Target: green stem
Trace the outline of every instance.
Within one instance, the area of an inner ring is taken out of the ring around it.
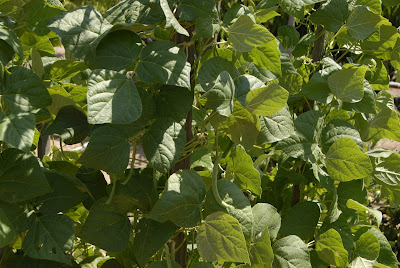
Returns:
[[[110,177],[112,181],[113,185],[112,184],[112,189],[109,197],[105,203],[107,205],[111,204],[113,198],[115,194],[117,182],[117,179],[115,175],[110,175]]]
[[[135,160],[136,152],[136,142],[132,142],[133,149],[132,153],[132,157],[130,171],[127,178],[120,184],[126,185],[129,181],[133,175],[134,173],[134,163],[136,159]]]
[[[216,152],[217,156],[215,161],[214,164],[212,176],[212,188],[213,194],[215,199],[219,205],[225,208],[229,208],[230,206],[225,202],[221,199],[220,194],[219,196],[217,181],[218,183],[219,164],[220,161],[224,153],[218,154],[218,140],[217,138],[215,142],[216,144]],[[217,136],[217,129],[215,135]]]
[[[168,268],[172,268],[171,260],[170,255],[169,248],[167,244],[165,244],[165,250],[166,254],[167,266]]]

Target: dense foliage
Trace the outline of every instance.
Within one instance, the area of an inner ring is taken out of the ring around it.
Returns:
[[[241,266],[256,267],[398,267],[399,234],[392,220],[399,220],[400,192],[400,154],[375,146],[382,139],[400,140],[399,114],[387,89],[400,66],[399,5],[396,0],[265,0],[124,0],[105,10],[110,1],[0,0],[0,267],[219,267]],[[148,162],[145,168],[130,168],[135,159],[136,147],[141,145]],[[62,146],[84,143],[85,150],[67,151]],[[43,153],[47,137],[52,137],[51,152]],[[65,56],[57,57],[54,48],[65,47]],[[111,177],[108,185],[104,173]],[[59,136],[60,145],[53,144]]]

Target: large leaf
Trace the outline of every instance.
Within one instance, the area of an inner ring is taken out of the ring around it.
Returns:
[[[268,70],[277,75],[281,75],[281,69],[280,52],[278,48],[276,40],[271,40],[271,41],[253,49],[247,54],[251,61],[263,69]]]
[[[26,154],[16,149],[7,149],[2,152],[0,156],[0,200],[11,203],[28,200],[41,195],[51,192],[52,190],[47,181],[35,156],[30,154]]]
[[[13,224],[1,208],[0,209],[0,247],[4,247],[13,242],[17,234],[16,233]]]
[[[28,112],[40,108],[44,108],[52,103],[51,98],[42,80],[32,71],[24,67],[16,66],[8,69],[8,73],[1,82],[0,94],[5,105],[9,111],[21,111]]]
[[[229,118],[225,119],[225,117],[219,118],[213,122],[218,125],[218,130],[223,131],[229,135],[234,142],[240,144],[247,150],[251,149],[255,143],[260,129],[260,125],[258,116],[252,114],[246,109],[237,101],[234,101],[234,107],[233,112]]]
[[[136,71],[137,71],[139,78],[146,83],[159,83],[184,87],[190,89],[190,75],[191,65],[186,60],[186,56],[183,50],[178,47],[173,43],[165,41],[155,41],[147,45],[142,51],[140,55],[140,61]]]
[[[368,156],[362,152],[360,150],[356,143],[350,138],[345,137],[339,139],[331,146],[326,155],[326,164],[328,173],[333,179],[341,181],[348,181],[357,179],[361,179],[369,176],[372,172],[372,166]]]
[[[248,74],[244,74],[235,79],[235,97],[244,107],[247,94],[252,90],[263,87],[265,87],[265,85],[262,81],[257,78],[253,76]]]
[[[375,260],[379,257],[380,247],[378,239],[373,233],[368,231],[359,236],[355,244],[355,248],[354,251],[356,255],[369,260]]]
[[[396,259],[396,255],[392,250],[392,248],[389,242],[385,236],[379,229],[375,228],[370,228],[368,231],[372,232],[377,238],[379,242],[380,249],[379,256],[376,262],[386,265],[390,267],[396,267],[400,264],[398,260]]]
[[[340,119],[333,119],[326,125],[322,132],[321,137],[322,149],[325,154],[329,149],[332,144],[341,138],[347,137],[353,140],[358,146],[362,150],[364,149],[364,145],[359,133],[354,127],[353,125],[344,120]]]
[[[136,228],[136,234],[134,240],[133,251],[135,255],[137,261],[140,267],[144,267],[150,259],[171,237],[176,231],[176,227],[173,223],[169,222],[162,223],[146,218],[142,218],[139,222]]]
[[[224,71],[228,72],[232,79],[234,80],[240,76],[240,73],[236,67],[235,67],[234,63],[222,57],[216,56],[209,59],[203,63],[198,72],[198,78],[199,82],[204,90],[207,91],[213,88],[219,75]]]
[[[251,266],[249,267],[272,268],[272,263],[274,259],[274,256],[273,251],[271,245],[270,236],[268,230],[268,226],[260,235],[256,240],[254,244],[251,245],[250,252],[250,256]]]
[[[137,89],[134,83],[123,75],[115,71],[98,69],[91,72],[91,73],[88,79],[88,90],[87,94],[88,110],[88,122],[91,124],[103,124],[107,123],[122,124],[127,124],[136,121],[141,116],[142,110],[142,103]]]
[[[343,246],[342,239],[339,233],[334,229],[329,229],[329,230],[319,235],[316,242],[316,250],[319,257],[320,258],[327,263],[333,265],[340,267],[346,267],[348,260],[348,253]]]
[[[155,98],[156,108],[156,114],[159,116],[171,117],[177,122],[181,122],[187,117],[188,113],[192,106],[194,97],[192,92],[188,89],[172,86],[163,86]]]
[[[17,54],[20,60],[24,59],[23,58],[23,48],[18,38],[15,33],[6,27],[2,26],[0,26],[0,38],[1,42],[0,47],[3,49],[0,53],[0,61],[3,65],[7,65],[9,61],[13,58],[14,54]]]
[[[396,153],[392,153],[388,158],[386,158],[378,164],[375,167],[373,174],[374,178],[375,178],[387,185],[396,186],[400,184],[400,155]]]
[[[183,28],[179,23],[177,19],[176,19],[169,6],[168,0],[160,0],[160,5],[165,15],[166,19],[166,23],[165,27],[167,28],[172,26],[177,32],[183,35],[189,36],[189,34],[186,29]]]
[[[61,39],[62,43],[66,50],[72,54],[78,59],[84,59],[88,55],[92,55],[97,45],[112,27],[110,23],[102,18],[101,14],[96,11],[92,6],[84,6],[69,12],[65,12],[61,15],[55,17],[51,19],[48,28],[56,33]]]
[[[73,207],[79,204],[89,197],[89,192],[85,184],[84,184],[78,179],[59,172],[53,171],[45,171],[44,173],[48,182],[53,190],[53,192],[39,197],[35,199],[33,203],[38,207],[40,212],[46,214],[54,213],[58,213],[64,211]]]
[[[226,171],[226,179],[233,179],[234,183],[242,190],[249,190],[255,194],[259,196],[261,195],[261,180],[259,171],[254,168],[252,159],[246,152],[242,146],[237,146],[235,150],[231,152],[231,157],[228,163]]]
[[[130,146],[125,133],[121,132],[119,128],[108,126],[104,126],[98,128],[92,132],[90,142],[78,161],[80,163],[86,166],[111,173],[119,173],[124,172],[129,162]]]
[[[25,152],[29,152],[30,151],[34,136],[35,122],[35,118],[33,114],[29,113],[16,113],[4,112],[0,114],[0,140],[8,144],[10,147],[14,147],[21,150]]]
[[[310,20],[315,24],[319,24],[323,25],[325,29],[332,32],[336,32],[340,29],[347,19],[349,15],[349,3],[345,0],[329,0],[324,4],[315,12],[310,16]]]
[[[381,17],[377,14],[373,12],[366,6],[356,6],[352,11],[349,16],[347,22],[347,29],[349,34],[353,37],[360,40],[366,39],[370,35],[377,30],[378,25],[381,21]]]
[[[285,107],[273,115],[266,117],[260,117],[260,125],[261,127],[259,135],[257,139],[257,143],[260,144],[271,143],[279,141],[289,137],[294,131],[294,124],[288,107]]]
[[[178,161],[186,142],[186,137],[184,129],[180,124],[175,122],[171,117],[160,117],[149,127],[143,137],[143,149],[146,156],[150,163],[158,170],[165,173]]]
[[[206,217],[204,222],[199,228],[197,236],[197,247],[201,257],[207,261],[234,262],[241,262],[250,263],[249,254],[246,247],[246,243],[241,229],[237,220],[231,216],[222,212],[216,212]]]
[[[322,71],[319,71],[313,75],[307,84],[305,84],[300,94],[303,95],[312,100],[318,101],[322,103],[329,103],[333,100],[333,95],[329,87],[327,78],[324,76]]]
[[[366,79],[364,79],[364,95],[361,101],[353,103],[345,102],[343,104],[342,109],[345,110],[368,114],[376,114],[376,100],[377,98],[375,93],[373,89]]]
[[[306,244],[298,237],[294,235],[290,235],[280,239],[273,244],[272,248],[273,248],[274,257],[273,268],[284,268],[288,267],[293,268],[311,268],[310,258],[308,249]]]
[[[162,222],[169,220],[181,227],[193,227],[197,225],[201,218],[201,206],[206,193],[206,188],[202,178],[195,170],[183,170],[170,176],[167,182],[163,193],[151,211],[149,217],[155,220]]]
[[[122,251],[128,244],[131,226],[128,217],[121,213],[115,208],[113,204],[106,204],[105,199],[99,199],[91,208],[89,214],[79,234],[82,239],[105,250],[115,252]]]
[[[298,203],[292,207],[283,215],[282,220],[282,224],[279,232],[284,236],[291,235],[297,235],[302,239],[307,241],[314,236],[314,233],[318,223],[320,216],[320,209],[317,203],[308,201],[304,201],[299,203]],[[304,217],[305,214],[308,217]]]
[[[122,30],[120,31],[115,31],[110,33],[105,37],[101,41],[98,45],[96,49],[95,55],[93,59],[89,59],[89,64],[92,69],[106,69],[119,71],[128,69],[132,65],[139,55],[141,48],[141,40],[139,36],[131,31]]]
[[[311,5],[315,3],[321,2],[324,0],[295,0],[297,1],[289,0],[278,0],[279,5],[282,7],[283,11],[300,19],[302,19],[304,16],[305,7],[309,5]]]
[[[223,71],[217,78],[213,87],[209,90],[201,97],[205,99],[205,107],[214,110],[219,114],[224,116],[229,117],[233,111],[233,101],[235,94],[235,86],[234,82],[228,72]]]
[[[250,112],[257,115],[264,116],[269,116],[274,114],[283,108],[288,100],[289,94],[285,89],[274,83],[270,83],[267,87],[260,88],[252,90],[247,94],[246,99],[246,109]]]
[[[364,94],[364,77],[367,70],[368,69],[364,66],[360,67],[356,67],[342,70],[336,72],[329,76],[328,81],[329,87],[332,92],[337,98],[346,102],[354,103],[359,101],[363,98]]]
[[[32,258],[52,260],[65,263],[70,264],[72,259],[72,252],[74,241],[74,223],[68,216],[60,214],[53,215],[45,215],[35,219],[23,241],[22,248],[27,255]]]
[[[293,133],[289,137],[278,142],[276,149],[281,150],[289,156],[296,158],[302,158],[308,161],[313,162],[320,158],[320,152],[319,143],[321,131],[322,131],[323,119],[321,112],[317,111],[308,111],[298,116],[294,122],[295,132]]]
[[[258,24],[255,24],[251,18],[246,15],[241,15],[235,22],[235,23],[228,28],[229,39],[233,44],[234,48],[239,52],[249,52],[254,48],[265,44],[273,40],[275,41],[275,37],[263,26]]]
[[[233,217],[238,220],[239,224],[246,239],[251,239],[252,231],[253,218],[251,206],[249,201],[244,195],[242,191],[233,183],[227,180],[221,180],[217,182],[218,191],[219,195],[223,201],[229,205],[229,206],[225,208],[218,204],[215,199],[212,189],[209,190],[206,197],[204,214],[207,215],[211,214],[214,212],[221,211],[227,213]]]
[[[209,17],[213,17],[213,18],[217,17],[217,11],[214,0],[205,0],[201,1],[193,0],[182,0],[179,5],[178,12],[179,17],[182,19],[190,21],[200,20]]]
[[[265,228],[268,228],[269,237],[272,240],[276,239],[278,233],[281,226],[281,217],[276,208],[268,203],[258,203],[252,207],[253,217],[253,239],[257,239],[257,238],[261,237],[265,230]]]

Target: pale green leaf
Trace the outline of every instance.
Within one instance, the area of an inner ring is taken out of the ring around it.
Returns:
[[[236,262],[241,262],[250,263],[249,254],[246,247],[246,243],[241,229],[237,220],[231,216],[222,212],[216,212],[206,217],[204,222],[199,228],[197,236],[197,247],[201,257],[207,261]]]
[[[289,267],[292,268],[311,268],[310,258],[308,249],[306,244],[298,237],[294,235],[290,235],[276,241],[272,246],[274,255],[274,259],[273,266],[275,268],[285,268]]]
[[[248,74],[245,74],[238,77],[234,80],[235,84],[235,97],[244,107],[245,105],[245,100],[248,93],[252,90],[266,86],[262,81],[257,78],[253,76]]]
[[[75,61],[69,60],[58,60],[52,64],[50,72],[50,80],[55,81],[62,81],[70,78],[73,77],[78,74],[78,73],[87,69],[87,67],[84,62]]]
[[[394,153],[389,156],[389,157],[385,159],[375,166],[375,169],[373,173],[374,178],[375,178],[384,183],[388,185],[395,186],[400,184],[400,158],[399,154],[395,153]]]
[[[283,11],[300,19],[304,18],[304,14],[306,6],[315,4],[316,3],[322,2],[324,0],[278,0],[279,5],[282,7]]]
[[[347,22],[347,29],[349,34],[353,37],[359,40],[364,40],[374,32],[377,30],[378,26],[381,21],[381,17],[377,14],[371,11],[368,7],[364,6],[356,6],[352,11],[349,16]]]
[[[250,250],[250,257],[251,265],[247,265],[250,267],[261,268],[272,268],[272,264],[274,259],[274,255],[273,250],[271,246],[270,236],[268,231],[268,227],[259,235],[261,236],[257,238],[256,243],[252,244]]]
[[[355,210],[361,214],[368,214],[372,215],[375,219],[377,223],[378,227],[381,224],[382,220],[382,212],[376,209],[370,208],[352,199],[348,199],[346,203],[346,206],[351,209]]]
[[[379,255],[380,247],[379,242],[377,238],[373,233],[369,232],[365,232],[358,238],[355,244],[355,248],[354,251],[356,255],[365,259],[370,260],[375,260],[377,259]]]
[[[181,0],[178,9],[177,13],[178,11],[179,18],[190,21],[195,21],[197,20],[198,22],[209,17],[214,18],[218,17],[217,16],[217,11],[214,0],[205,0],[201,1],[193,0]]]
[[[183,35],[189,36],[189,34],[186,29],[183,28],[179,23],[177,19],[176,19],[169,6],[168,0],[160,0],[160,5],[163,11],[166,18],[166,23],[165,27],[167,28],[172,26],[177,32]]]
[[[246,109],[253,114],[264,116],[268,116],[272,115],[276,113],[284,107],[289,97],[289,93],[285,89],[280,86],[273,83],[271,83],[265,87],[252,90],[247,94],[246,99]]]
[[[266,227],[268,230],[269,236],[271,240],[277,239],[276,238],[281,226],[281,217],[276,208],[268,203],[258,203],[252,207],[253,217],[253,240],[261,237],[265,233]]]
[[[320,258],[327,263],[333,265],[340,267],[346,267],[348,260],[348,253],[343,246],[342,239],[339,233],[334,229],[329,229],[329,230],[319,235],[316,241],[316,250],[319,257]]]
[[[361,257],[357,257],[349,264],[349,268],[378,268],[382,266],[376,266],[374,265],[375,261],[372,261]]]
[[[266,117],[260,117],[260,125],[261,127],[259,135],[257,139],[257,143],[261,144],[270,143],[276,142],[284,139],[290,137],[290,135],[294,133],[294,125],[293,120],[288,107],[285,107],[273,115]]]
[[[253,49],[248,52],[248,56],[252,62],[261,68],[265,69],[270,71],[278,76],[281,76],[281,71],[280,52],[277,45],[276,40],[271,40],[271,41]]]

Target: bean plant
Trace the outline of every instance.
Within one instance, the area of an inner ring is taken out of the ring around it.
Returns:
[[[397,241],[389,241],[381,231],[382,209],[397,211],[400,205],[400,154],[377,146],[382,139],[400,142],[399,113],[388,90],[400,66],[400,39],[398,18],[392,14],[399,11],[398,0],[121,0],[107,10],[98,2],[99,11],[90,5],[78,6],[95,1],[23,0],[0,0],[0,267],[141,267],[158,268],[188,267],[201,268],[224,267],[354,267],[399,267],[395,251]],[[137,159],[137,150],[143,150],[145,158]]]

